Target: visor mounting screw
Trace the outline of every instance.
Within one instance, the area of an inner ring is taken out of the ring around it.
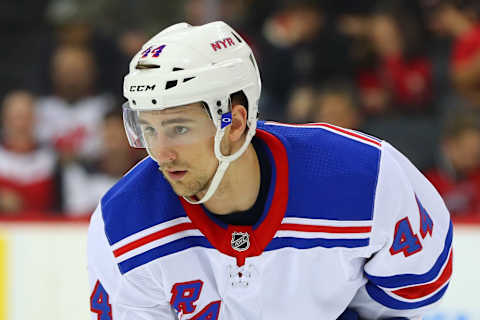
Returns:
[[[157,100],[156,99],[152,99],[152,103],[155,104],[157,103]]]
[[[136,101],[134,100],[132,100],[133,104],[136,105]]]
[[[221,105],[221,101],[219,100],[217,100],[216,104],[219,108]]]

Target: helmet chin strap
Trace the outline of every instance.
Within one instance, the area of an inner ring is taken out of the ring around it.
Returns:
[[[205,195],[200,199],[195,201],[190,197],[182,197],[191,204],[199,204],[204,203],[210,199],[213,195],[217,189],[223,177],[231,162],[239,158],[245,151],[250,143],[251,140],[255,133],[255,129],[250,126],[248,130],[243,145],[234,153],[230,155],[226,156],[221,153],[220,147],[225,131],[226,127],[220,130],[217,130],[215,137],[214,148],[216,158],[219,160],[219,164],[215,173],[212,179]]]
[[[196,201],[194,200],[190,197],[184,196],[183,198],[188,202],[191,204],[200,204],[205,202],[209,200],[213,195],[217,189],[230,163],[230,161],[219,161],[219,164],[215,173],[211,181],[206,193],[201,199]]]
[[[198,204],[206,202],[210,199],[217,189],[231,161],[224,161],[220,160],[218,166],[205,195],[199,200],[194,200],[190,197],[184,196],[183,197],[186,201],[192,204]],[[149,156],[158,163],[158,162],[150,151],[151,150],[147,149]],[[160,166],[159,169],[160,171]]]

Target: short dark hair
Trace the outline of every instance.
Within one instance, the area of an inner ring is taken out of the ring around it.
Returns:
[[[243,91],[239,91],[232,93],[230,96],[230,101],[232,106],[235,105],[242,105],[246,108],[247,114],[247,118],[248,116],[248,100],[246,96]],[[203,101],[201,103],[203,107],[206,111],[211,119],[213,119],[212,115],[211,115],[209,107],[207,103]]]
[[[244,106],[247,110],[248,112],[248,100],[246,96],[243,91],[239,91],[232,93],[230,96],[230,101],[232,106],[235,105],[239,104]],[[207,110],[208,110],[208,105],[204,102],[202,102],[202,103]]]
[[[248,100],[246,96],[243,91],[239,91],[232,93],[230,96],[230,98],[232,105],[236,105],[239,104],[244,106],[247,110],[248,113]]]

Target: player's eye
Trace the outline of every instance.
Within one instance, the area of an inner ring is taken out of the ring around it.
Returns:
[[[174,129],[175,134],[178,135],[182,135],[188,132],[189,130],[189,128],[182,126],[175,126]]]
[[[183,137],[188,133],[190,132],[190,128],[183,126],[175,125],[177,126],[172,126],[168,128],[167,129],[165,132],[166,136],[171,139],[174,139]]]
[[[145,136],[147,136],[151,137],[155,135],[156,134],[156,130],[151,126],[146,126],[142,128],[142,130]]]

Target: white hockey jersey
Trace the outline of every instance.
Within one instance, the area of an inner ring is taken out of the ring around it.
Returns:
[[[119,181],[102,199],[91,219],[88,244],[88,267],[92,291],[90,297],[93,320],[226,319],[230,320],[357,319],[356,313],[363,319],[409,318],[418,319],[442,297],[446,290],[452,273],[452,227],[448,211],[435,189],[409,161],[388,143],[358,132],[325,124],[289,125],[259,121],[256,138],[267,152],[272,167],[271,182],[265,209],[259,221],[253,226],[226,225],[205,211],[201,205],[193,205],[176,196],[152,159],[145,159]],[[354,312],[343,313],[348,308]]]

